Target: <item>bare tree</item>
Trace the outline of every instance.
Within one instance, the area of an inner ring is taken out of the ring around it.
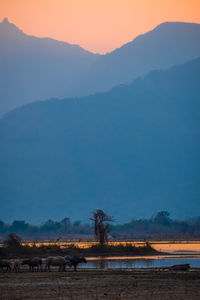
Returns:
[[[10,233],[11,234],[8,234],[7,238],[4,242],[4,245],[7,247],[15,248],[19,248],[21,245],[21,238],[15,233]]]
[[[94,233],[101,246],[102,246],[106,243],[108,239],[108,235],[110,231],[109,228],[109,223],[107,222],[112,222],[113,220],[114,222],[113,217],[106,215],[103,210],[102,210],[99,209],[94,212],[93,211],[93,216],[91,219],[94,223]]]

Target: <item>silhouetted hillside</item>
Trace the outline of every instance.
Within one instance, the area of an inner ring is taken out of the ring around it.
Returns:
[[[184,23],[163,23],[150,32],[139,36],[131,42],[112,52],[106,55],[96,55],[84,50],[79,46],[57,41],[47,38],[38,38],[24,34],[22,31],[5,19],[0,25],[0,92],[1,96],[0,109],[0,115],[20,105],[34,101],[41,100],[51,97],[63,97],[89,95],[93,93],[105,91],[119,84],[130,82],[137,77],[145,74],[154,69],[168,68],[176,64],[182,63],[200,56],[200,24]]]
[[[177,66],[165,71],[154,71],[143,78],[136,79],[130,86],[119,86],[109,92],[86,97],[61,100],[51,100],[31,104],[20,108],[10,113],[0,121],[0,197],[2,204],[0,215],[0,219],[25,219],[29,221],[38,221],[48,218],[61,218],[67,215],[72,218],[80,219],[87,218],[95,208],[105,209],[110,215],[117,215],[122,222],[134,217],[143,217],[148,216],[159,210],[165,210],[174,211],[176,217],[184,217],[196,215],[199,208],[199,199],[200,195],[199,176],[200,159],[199,155],[200,101],[200,58],[182,65]]]
[[[174,65],[187,62],[189,60],[196,58],[200,56],[200,24],[177,22],[167,22],[161,24],[151,31],[137,37],[132,41],[104,56],[100,56],[85,81],[84,89],[81,93],[88,93],[107,90],[116,85],[130,82],[139,76],[142,76],[154,69],[160,69],[172,67]],[[91,82],[88,88],[88,82]]]
[[[58,41],[48,38],[39,38],[27,35],[13,24],[9,23],[6,18],[0,25],[0,92],[1,96],[0,107],[0,115],[20,105],[32,102],[32,101],[41,100],[51,97],[64,97],[72,94],[72,90],[76,90],[76,82],[87,72],[98,56],[83,49],[80,46]]]

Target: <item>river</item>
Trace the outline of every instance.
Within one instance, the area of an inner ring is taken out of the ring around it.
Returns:
[[[190,264],[190,266],[194,268],[195,267],[200,268],[200,255],[181,255],[175,256],[171,255],[173,256],[155,256],[139,257],[141,258],[135,257],[116,257],[92,258],[92,257],[87,259],[87,264],[80,264],[80,268],[86,268],[90,269],[91,268],[98,269],[121,268],[143,268],[162,267],[166,267],[171,266],[175,264]]]
[[[150,246],[159,252],[165,252],[165,255],[152,256],[148,256],[134,257],[136,256],[128,257],[91,257],[87,258],[87,264],[80,264],[78,267],[92,269],[90,268],[98,269],[121,268],[142,268],[163,267],[167,267],[176,264],[184,264],[188,263],[192,267],[196,267],[200,268],[200,241],[149,241]],[[93,241],[84,242],[80,241],[53,242],[49,242],[36,243],[36,246],[45,245],[56,244],[63,248],[72,244],[77,247],[82,248],[88,248],[97,243]],[[139,241],[110,241],[108,245],[120,245],[118,244],[127,245],[132,245],[137,247],[144,246],[147,242]],[[167,252],[170,255],[166,255]],[[28,244],[31,245],[31,243]]]

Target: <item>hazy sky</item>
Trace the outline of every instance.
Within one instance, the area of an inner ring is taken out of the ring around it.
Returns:
[[[66,41],[74,44],[78,44],[91,51],[104,53],[112,50],[131,40],[136,36],[153,28],[160,23],[167,21],[180,21],[200,23],[200,0],[111,0],[0,0],[0,20],[7,16],[9,21],[15,24],[22,29],[25,33],[37,36],[48,36],[60,40]]]

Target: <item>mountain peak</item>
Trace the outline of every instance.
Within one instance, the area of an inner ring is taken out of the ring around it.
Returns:
[[[2,22],[4,24],[8,24],[9,22],[7,17],[5,17]]]
[[[169,22],[164,22],[158,25],[151,31],[150,32],[159,30],[163,30],[163,29],[175,31],[178,30],[182,30],[184,34],[184,30],[193,30],[195,28],[200,28],[200,24],[199,23],[185,22],[181,22],[175,21],[171,22],[167,21]]]
[[[0,21],[0,34],[7,37],[12,36],[12,37],[16,36],[20,34],[24,34],[22,30],[20,29],[14,24],[10,22],[9,21],[7,17],[5,17],[1,23]]]

